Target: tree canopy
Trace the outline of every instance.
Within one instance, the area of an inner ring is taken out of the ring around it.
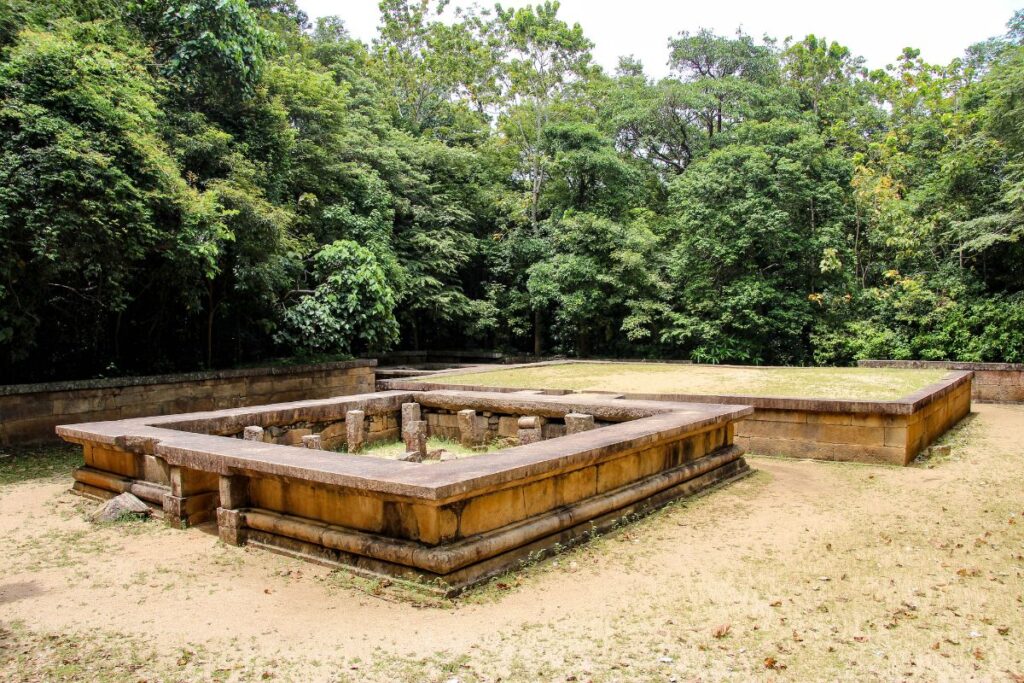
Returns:
[[[883,69],[869,70],[851,47],[814,35],[782,41],[685,27],[665,41],[671,75],[656,82],[628,55],[611,74],[592,62],[592,44],[580,27],[560,19],[558,2],[453,9],[446,0],[381,0],[379,36],[369,46],[351,37],[341,16],[310,21],[291,0],[141,0],[126,2],[7,0],[0,10],[0,381],[26,381],[236,365],[274,358],[356,354],[391,348],[487,348],[548,353],[686,358],[708,362],[848,364],[865,357],[1024,361],[1024,13],[1010,18],[1007,33],[975,45],[948,65],[933,64],[910,47]]]

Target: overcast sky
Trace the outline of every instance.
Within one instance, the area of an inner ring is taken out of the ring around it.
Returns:
[[[758,38],[765,34],[781,39],[791,35],[798,39],[811,32],[838,41],[866,59],[869,67],[880,67],[893,62],[905,46],[918,47],[929,62],[945,64],[974,42],[1005,32],[1005,24],[1024,0],[978,0],[950,2],[945,0],[864,0],[841,2],[831,0],[704,0],[698,1],[644,0],[562,0],[560,16],[569,23],[580,22],[586,35],[595,43],[594,58],[609,71],[613,70],[620,55],[633,54],[643,62],[648,74],[655,77],[666,75],[667,39],[680,31],[709,27],[722,34],[732,34],[739,25],[749,34]],[[376,34],[378,0],[298,0],[298,5],[312,17],[335,14],[343,18],[354,36],[368,43]],[[502,5],[518,7],[533,3],[523,0],[505,0]],[[453,0],[452,5],[472,3]]]

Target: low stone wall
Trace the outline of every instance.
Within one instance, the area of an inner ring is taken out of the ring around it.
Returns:
[[[905,412],[897,412],[899,405],[876,404],[843,411],[795,409],[778,403],[773,407],[757,407],[754,414],[737,425],[737,442],[752,453],[844,461],[905,465],[971,411],[971,383],[967,381],[951,386],[948,391],[935,392],[923,397],[922,403]]]
[[[374,389],[376,360],[359,359],[351,361],[166,375],[24,385],[0,386],[0,446],[58,440],[54,430],[57,425],[76,422],[87,422],[228,408],[370,392]]]
[[[1024,363],[994,363],[972,362],[939,361],[860,360],[857,366],[864,367],[887,368],[934,368],[974,372],[972,384],[972,396],[975,401],[987,403],[1024,403]]]
[[[972,371],[951,371],[944,379],[899,400],[877,401],[791,398],[732,395],[653,394],[632,393],[608,395],[624,399],[754,406],[754,414],[736,425],[736,443],[752,453],[757,454],[885,464],[906,465],[935,440],[970,412]],[[524,390],[446,384],[444,372],[430,376],[430,381],[388,380],[378,383],[388,389],[409,391],[448,390],[519,392]],[[570,390],[536,388],[531,391],[560,396],[573,395]]]

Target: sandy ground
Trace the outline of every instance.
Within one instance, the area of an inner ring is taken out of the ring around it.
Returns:
[[[563,389],[633,393],[673,393],[883,400],[898,399],[940,380],[949,371],[937,369],[790,367],[747,367],[654,363],[617,363],[560,363],[510,369],[493,368],[423,377],[415,381],[530,389]]]
[[[222,546],[210,529],[171,530],[149,521],[94,527],[82,517],[93,506],[66,492],[68,479],[38,480],[0,487],[0,680],[210,680],[607,681],[827,680],[1024,681],[1024,406],[983,405],[949,438],[953,456],[906,469],[751,457],[757,474],[708,495],[676,505],[565,555],[518,572],[456,601],[437,601],[261,551]]]

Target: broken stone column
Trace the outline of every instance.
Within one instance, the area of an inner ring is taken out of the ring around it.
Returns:
[[[415,402],[410,402],[408,403],[403,403],[402,406],[401,419],[404,430],[407,424],[421,420],[421,405]]]
[[[365,427],[365,412],[360,410],[354,410],[346,412],[346,419],[347,451],[350,453],[357,453],[361,451],[365,443],[366,432]]]
[[[483,445],[484,441],[484,423],[479,419],[475,410],[471,409],[467,409],[458,411],[457,418],[461,444],[465,447],[470,448],[477,448]]]
[[[407,452],[416,452],[416,448],[417,440],[415,436],[411,435],[414,425],[422,420],[421,411],[421,407],[417,402],[402,403],[401,418],[401,431],[403,442],[405,443]]]
[[[564,416],[566,428],[566,434],[568,435],[591,430],[595,428],[595,423],[593,415],[577,413],[569,413]]]
[[[543,419],[538,416],[525,416],[519,418],[517,435],[519,444],[524,445],[537,442],[542,440]]]
[[[302,435],[302,444],[305,448],[318,450],[322,450],[322,442],[320,434]]]
[[[249,506],[249,478],[238,475],[222,475],[219,479],[219,506],[216,511],[219,537],[224,543],[232,545],[243,545],[245,541],[243,520],[239,509]]]
[[[243,433],[243,439],[249,441],[257,441],[262,442],[264,439],[264,431],[262,427],[258,426],[245,426]]]
[[[422,420],[414,420],[416,421],[403,422],[403,440],[405,444],[406,452],[406,456],[402,459],[417,461],[421,460],[427,457],[427,422]],[[414,456],[411,454],[418,454],[418,459]]]

